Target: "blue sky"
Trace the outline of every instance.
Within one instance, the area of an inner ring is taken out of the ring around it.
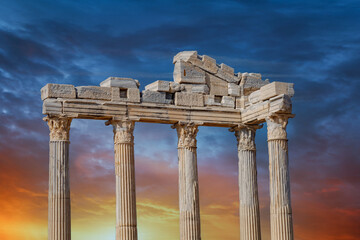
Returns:
[[[359,189],[360,152],[359,148],[360,136],[360,3],[356,1],[235,1],[139,1],[3,1],[0,7],[0,169],[0,188],[7,189],[1,182],[9,178],[5,170],[19,167],[24,174],[28,168],[37,168],[43,177],[36,180],[39,191],[46,191],[47,177],[47,151],[48,131],[46,124],[42,122],[40,88],[47,83],[60,83],[77,85],[97,85],[109,76],[131,77],[139,80],[142,87],[155,80],[172,80],[172,57],[181,50],[195,50],[234,67],[236,72],[258,72],[271,81],[295,82],[295,95],[293,99],[293,111],[297,116],[288,124],[292,191],[294,202],[302,202],[304,192],[314,192],[309,204],[323,202],[323,208],[330,210],[341,206],[358,214],[348,222],[359,220]],[[112,174],[112,131],[101,122],[77,120],[72,124],[71,139],[74,159],[89,151],[98,156],[88,160],[90,171],[89,179],[94,176],[91,169],[100,169],[97,177]],[[207,128],[200,128],[198,144],[199,165],[205,168],[209,165],[216,166],[215,173],[236,178],[237,164],[235,137],[225,129]],[[135,134],[137,157],[165,163],[170,168],[176,168],[176,133],[166,125],[137,124]],[[263,186],[264,199],[268,190],[268,165],[265,127],[257,133],[259,183]],[[299,214],[296,224],[306,226],[307,217],[295,203],[294,212]],[[335,184],[339,189],[330,193],[319,193]],[[350,227],[348,231],[354,234],[360,232]],[[17,161],[10,161],[5,155],[12,156]],[[14,144],[19,144],[24,147],[19,151]],[[14,181],[14,185],[25,184]],[[106,189],[111,192],[113,185]],[[73,165],[81,163],[74,160]],[[29,178],[35,177],[29,172]],[[156,155],[160,148],[161,155]]]

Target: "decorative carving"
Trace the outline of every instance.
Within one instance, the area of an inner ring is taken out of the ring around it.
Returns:
[[[196,137],[198,130],[198,126],[194,123],[192,122],[188,123],[180,122],[178,123],[173,125],[172,128],[176,128],[178,136],[178,148],[196,148],[197,140],[196,142]]]
[[[50,133],[50,141],[68,141],[69,139],[69,135],[70,127],[72,120],[71,118],[61,117],[45,117],[43,120],[47,122],[49,127]]]
[[[288,122],[288,118],[293,116],[277,114],[275,114],[266,118],[267,125],[267,129],[268,141],[271,140],[287,140],[287,136],[286,127]]]
[[[133,132],[135,125],[134,121],[126,120],[115,120],[111,121],[111,123],[113,125],[114,139],[114,144],[123,143],[132,144],[134,143],[134,139]]]
[[[248,125],[242,124],[237,126],[230,129],[229,130],[229,131],[234,132],[238,143],[238,151],[245,150],[252,151],[256,151],[255,137],[255,133],[257,129],[262,128],[262,125]]]

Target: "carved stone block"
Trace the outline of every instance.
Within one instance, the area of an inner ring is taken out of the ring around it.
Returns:
[[[182,84],[180,85],[184,87],[185,92],[194,93],[208,94],[209,92],[209,87],[205,84]]]
[[[257,102],[261,101],[261,94],[260,90],[259,90],[252,92],[248,97],[250,103],[253,104],[257,103]]]
[[[181,86],[181,84],[174,82],[170,82],[170,91],[168,92],[173,93],[178,92],[186,89],[185,88],[184,86]]]
[[[173,102],[173,100],[172,95],[174,94],[163,92],[158,92],[146,90],[142,92],[142,101],[145,102],[159,103],[168,104],[172,104]]]
[[[42,109],[43,114],[47,114],[56,113],[56,114],[61,113],[62,109],[62,106],[61,101],[56,100],[58,99],[45,99],[43,103],[43,111]]]
[[[180,106],[195,106],[200,107],[204,106],[204,97],[202,94],[192,93],[176,92],[175,95],[175,105]]]
[[[226,81],[227,82],[234,83],[238,84],[240,80],[237,76],[234,75],[234,69],[222,63],[219,68],[217,73],[215,75],[220,78]]]
[[[236,109],[243,109],[247,107],[248,106],[249,106],[248,96],[241,96],[240,98],[236,98]]]
[[[205,105],[208,106],[221,106],[221,102],[222,98],[221,96],[207,95],[204,96]]]
[[[174,71],[173,76],[175,82],[180,83],[188,83],[201,84],[205,84],[205,72],[199,68],[194,66],[191,64],[180,60],[175,63]]]
[[[86,86],[79,86],[81,87],[76,87],[77,97],[77,98],[82,99],[86,99],[107,100],[111,100],[112,92],[111,88],[106,87]]]
[[[127,90],[127,98],[129,102],[139,103],[140,101],[140,93],[139,89],[135,88],[130,88],[128,89]]]
[[[271,83],[266,85],[260,88],[260,99],[262,100],[266,100],[278,95],[285,94],[291,97],[294,95],[293,83],[277,82],[273,82]]]
[[[292,103],[290,98],[288,95],[282,94],[283,95],[276,96],[274,97],[269,99],[269,110],[270,112],[283,113],[291,113],[292,109]]]
[[[221,101],[221,105],[225,107],[228,107],[235,108],[235,97],[229,96],[223,96]]]
[[[73,85],[61,84],[46,84],[41,90],[41,99],[44,100],[48,98],[72,98],[72,99],[76,98],[76,93],[75,88]]]
[[[216,60],[208,56],[204,55],[203,56],[202,61],[202,65],[200,66],[198,66],[205,70],[211,73],[216,73],[218,70],[217,63],[216,65]]]
[[[217,66],[216,61],[216,60],[206,55],[200,56],[197,53],[197,51],[184,51],[179,53],[173,58],[173,62],[174,64],[177,62],[182,61],[190,63],[206,71],[214,74],[217,73],[219,67]]]
[[[261,80],[261,74],[253,73],[243,73],[242,76],[242,83],[244,90],[244,94],[247,95],[248,95],[253,92],[260,89],[261,87],[267,85],[265,84],[269,84],[269,82],[268,80],[264,81]]]
[[[197,59],[198,57],[197,51],[183,51],[181,52],[180,52],[173,57],[173,63],[176,64],[174,63],[182,61],[187,62],[193,59]]]
[[[162,92],[170,92],[170,83],[169,81],[165,81],[159,80],[145,86],[145,90],[155,91]]]
[[[210,88],[210,95],[227,96],[228,94],[228,83],[225,81],[217,77],[210,74],[206,74],[206,78],[207,84]]]
[[[138,88],[140,85],[138,81],[134,79],[130,78],[111,77],[108,78],[102,82],[100,84],[101,87],[112,87],[127,88]]]
[[[228,93],[230,96],[239,97],[240,95],[240,86],[234,83],[228,83]]]

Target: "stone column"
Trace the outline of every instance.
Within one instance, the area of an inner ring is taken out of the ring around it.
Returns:
[[[172,128],[176,128],[178,136],[178,150],[179,172],[179,199],[180,221],[180,240],[201,240],[200,223],[199,194],[197,165],[196,142],[196,136],[199,128],[193,123],[177,123]]]
[[[289,115],[273,115],[266,118],[268,133],[269,166],[270,184],[270,210],[271,240],[293,240],[293,232],[292,213],[290,195],[290,185],[288,159],[288,148],[286,126],[288,121]]]
[[[48,240],[71,240],[71,223],[70,200],[69,166],[69,132],[72,119],[71,118],[51,117],[45,117],[44,120],[47,121],[50,131],[50,139],[49,148],[50,152],[49,157],[49,181],[48,204]]]
[[[127,120],[123,120],[119,121],[110,121],[113,126],[114,138],[115,166],[116,182],[116,240],[137,240],[137,227],[136,204],[135,179],[134,154],[134,141],[133,132],[135,124],[133,121]]]
[[[240,240],[261,240],[260,221],[259,203],[258,196],[257,174],[256,159],[255,130],[263,126],[240,125],[240,126],[230,129],[235,132],[238,144],[238,156],[239,160],[238,164],[239,170],[239,187],[240,231]]]

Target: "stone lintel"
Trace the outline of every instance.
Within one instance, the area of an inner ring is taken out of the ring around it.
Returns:
[[[121,118],[126,117],[137,122],[146,122],[172,124],[181,121],[203,122],[204,126],[230,127],[242,124],[257,124],[265,122],[266,117],[274,113],[291,114],[291,100],[288,95],[283,94],[264,101],[249,106],[244,109],[227,108],[215,106],[178,106],[170,104],[154,103],[143,102],[141,103],[85,99],[48,98],[43,101],[43,114],[51,116],[59,116],[83,119],[92,119],[107,120],[115,118]]]

